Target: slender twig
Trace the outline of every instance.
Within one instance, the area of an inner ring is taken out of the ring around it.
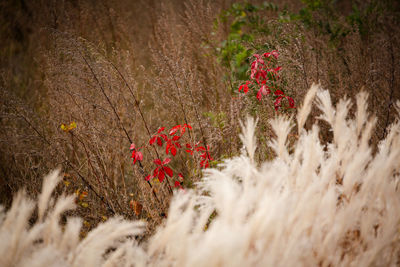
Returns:
[[[106,59],[117,72],[125,84],[129,91],[133,99],[141,117],[149,137],[150,138],[152,136],[147,123],[145,119],[142,111],[139,104],[140,104],[133,92],[133,91],[129,84],[122,73],[120,71],[115,65],[114,63],[106,58]],[[154,146],[153,148],[156,154],[157,158],[161,159],[161,158],[156,148]],[[173,192],[171,186],[170,186],[168,178],[167,179],[168,183],[167,183],[169,190],[172,195]],[[139,165],[142,169],[144,174],[144,170],[142,165],[140,161],[139,162]],[[150,182],[148,181],[147,181],[151,187],[152,187]]]
[[[129,141],[131,145],[132,141],[130,137],[122,123],[120,118],[117,112],[116,111],[115,107],[112,103],[108,96],[105,92],[104,88],[97,77],[93,69],[82,53],[80,53],[83,59],[90,70],[95,80],[104,96],[111,107],[121,127],[124,131],[126,136]],[[144,170],[143,165],[142,165],[139,160],[139,165],[142,170],[142,173],[145,177]],[[147,126],[146,122],[145,125],[149,135],[150,135],[150,132]],[[151,189],[152,189],[152,185],[148,180],[147,182]],[[140,112],[140,113],[144,122],[145,122],[144,117],[141,111]],[[134,98],[136,104],[138,107],[138,102],[136,98]],[[154,195],[156,196],[156,193],[152,190]],[[157,196],[156,198],[159,203],[159,200]],[[125,82],[127,81],[124,78]],[[131,92],[133,96],[133,92]],[[158,155],[157,151],[156,152]]]
[[[18,111],[17,109],[13,108],[19,117],[20,117],[33,129],[42,140],[50,146],[51,146],[51,144],[43,134],[39,132],[39,131],[26,117],[19,112]]]
[[[176,90],[177,88],[178,96],[178,100],[183,114],[185,123],[188,124],[187,116],[186,113],[182,100],[181,91],[179,86],[178,85],[176,77],[173,71],[172,72],[172,68],[168,61],[169,60],[164,59],[163,55],[157,50],[158,53],[161,59],[163,59],[164,63],[165,63],[173,79]],[[189,128],[188,131],[190,139],[192,139],[191,133]]]
[[[68,166],[70,166],[71,169],[75,171],[80,178],[85,184],[89,189],[89,190],[93,192],[97,198],[101,200],[107,207],[109,211],[110,212],[114,215],[116,214],[115,210],[113,208],[104,197],[99,194],[89,182],[89,181],[85,179],[85,177],[81,174],[80,174],[79,170],[76,170],[72,164],[67,160],[65,161]],[[124,215],[128,217],[130,217],[125,214]]]
[[[73,166],[66,158],[65,161],[78,175],[81,179],[94,194],[99,199],[107,206],[109,211],[114,215],[115,213],[115,211],[111,206],[104,198],[104,197],[100,195],[86,179],[80,174],[79,170],[78,170],[75,168]],[[33,129],[44,142],[50,146],[51,146],[51,144],[44,135],[41,134],[26,117],[18,113],[19,116],[23,118],[26,123]]]
[[[300,53],[302,66],[303,74],[307,90],[309,88],[308,79],[306,70],[305,61],[304,49],[303,45],[302,45],[298,42]]]
[[[185,87],[188,89],[193,105],[195,112],[197,121],[199,126],[200,132],[202,136],[203,141],[205,146],[206,152],[208,159],[207,157],[208,162],[211,158],[208,151],[208,146],[204,133],[203,128],[201,124],[200,116],[196,107],[195,101],[193,96],[191,88],[189,86]]]
[[[132,143],[132,141],[127,131],[123,125],[121,120],[115,108],[110,99],[106,93],[103,86],[97,77],[92,67],[88,62],[86,58],[82,53],[81,56],[85,62],[85,63],[90,70],[95,80],[104,96],[112,109],[117,119],[120,126],[123,130],[130,143]]]

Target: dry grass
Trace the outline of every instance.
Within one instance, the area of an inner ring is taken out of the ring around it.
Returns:
[[[231,70],[218,62],[218,49],[229,34],[230,20],[214,25],[221,11],[230,7],[233,1],[102,1],[93,2],[65,1],[39,1],[15,3],[10,1],[0,4],[2,16],[0,55],[0,196],[0,202],[9,207],[11,196],[24,186],[30,196],[38,196],[42,177],[52,169],[62,165],[63,183],[55,189],[60,194],[63,190],[80,196],[83,191],[89,194],[78,203],[78,209],[72,213],[83,215],[85,232],[110,216],[118,214],[130,219],[146,219],[151,233],[166,215],[172,195],[166,183],[149,185],[143,179],[155,167],[151,160],[163,154],[163,150],[144,149],[145,160],[142,167],[131,165],[129,146],[133,141],[138,147],[146,144],[150,136],[161,126],[171,127],[177,124],[188,123],[194,127],[186,141],[201,141],[211,146],[211,155],[219,162],[241,154],[239,121],[249,114],[258,117],[258,127],[254,133],[260,143],[251,160],[259,163],[272,159],[275,152],[267,144],[275,135],[269,122],[276,114],[270,101],[259,102],[237,94],[237,86],[243,82],[229,78]],[[347,35],[334,38],[317,27],[308,27],[299,21],[282,22],[275,11],[259,11],[269,32],[255,35],[253,43],[247,43],[246,47],[264,45],[279,50],[282,82],[288,94],[300,104],[313,81],[319,81],[324,88],[328,88],[334,105],[345,94],[352,100],[361,89],[370,94],[369,107],[377,116],[377,126],[371,134],[371,144],[376,144],[387,135],[390,123],[394,121],[394,103],[399,97],[399,38],[398,4],[392,1],[374,6],[378,1],[371,0],[359,5],[360,8],[370,5],[375,8],[362,18],[362,27],[351,25],[342,15],[352,11],[340,0],[331,17],[324,17],[323,11],[314,11],[313,16],[350,30]],[[185,175],[184,187],[190,188],[202,179],[198,157],[194,161],[183,152],[171,165],[176,173],[181,172]],[[320,137],[323,144],[337,142],[328,123],[320,123]],[[286,3],[289,11],[297,13],[303,4],[290,0],[278,3],[281,9]],[[298,118],[298,129],[311,129],[315,119],[305,120],[305,114]],[[136,215],[130,206],[131,200],[143,204],[143,211]],[[292,150],[284,152],[284,139],[275,144],[284,157],[290,157]],[[59,125],[76,122],[77,128],[69,132],[63,132]],[[287,139],[290,145],[298,141],[298,135],[290,133]],[[319,110],[315,109],[302,111],[316,119]],[[273,125],[277,126],[286,123],[277,119]]]
[[[0,260],[3,266],[25,266],[34,264],[52,266],[121,266],[245,266],[397,266],[400,250],[399,242],[400,202],[398,189],[400,165],[400,122],[398,114],[394,123],[388,129],[387,137],[380,142],[376,148],[368,144],[376,122],[376,117],[367,113],[367,93],[357,94],[357,111],[354,118],[348,118],[351,101],[342,98],[334,107],[329,92],[321,89],[319,85],[313,85],[296,117],[298,122],[306,121],[311,109],[312,98],[316,97],[316,105],[321,112],[319,118],[328,124],[333,133],[333,141],[323,146],[320,141],[318,124],[313,124],[310,130],[303,128],[303,123],[298,124],[297,140],[292,146],[286,141],[294,123],[291,118],[280,116],[269,121],[277,136],[269,144],[276,154],[275,159],[258,164],[254,159],[257,143],[254,134],[257,123],[250,117],[243,126],[241,138],[244,149],[241,155],[227,160],[217,168],[208,169],[196,189],[177,192],[171,203],[167,219],[147,241],[137,244],[133,237],[143,233],[143,223],[125,221],[117,218],[111,219],[94,229],[83,239],[79,239],[81,220],[68,218],[63,226],[59,225],[60,214],[73,206],[73,197],[60,196],[57,201],[51,198],[51,192],[61,179],[57,170],[44,179],[42,192],[38,200],[38,217],[35,223],[29,226],[28,221],[35,207],[34,201],[28,200],[22,192],[17,195],[10,210],[0,214]],[[400,100],[395,106],[400,112]]]

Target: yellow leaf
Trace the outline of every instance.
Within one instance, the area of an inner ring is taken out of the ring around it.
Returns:
[[[77,125],[74,121],[69,125],[69,129],[71,130],[77,127]]]
[[[64,132],[68,132],[72,130],[77,127],[77,125],[75,121],[71,122],[69,125],[61,124],[60,128],[61,126],[61,128]]]
[[[80,205],[85,208],[87,208],[89,206],[87,202],[81,202]]]

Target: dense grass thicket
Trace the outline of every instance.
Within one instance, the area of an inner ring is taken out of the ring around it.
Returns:
[[[144,264],[202,265],[191,246],[198,242],[210,264],[275,264],[280,256],[282,265],[298,262],[322,266],[367,263],[394,263],[398,250],[394,229],[400,229],[396,215],[398,168],[393,157],[397,151],[396,101],[400,99],[400,3],[394,0],[327,0],[237,1],[215,0],[134,1],[116,0],[80,1],[9,0],[0,2],[0,204],[8,211],[12,206],[12,197],[24,189],[28,198],[39,200],[39,211],[21,193],[17,197],[2,226],[13,228],[11,221],[20,216],[21,229],[28,229],[32,238],[20,253],[44,253],[49,243],[43,235],[50,223],[54,228],[54,243],[68,233],[67,216],[82,217],[82,226],[75,220],[72,227],[71,249],[59,248],[64,253],[72,253],[104,223],[129,228],[108,238],[93,259],[101,261],[113,254],[118,259],[138,252]],[[214,258],[206,256],[212,240],[233,243]],[[125,235],[135,236],[135,249],[127,245],[113,251],[114,241]],[[53,186],[42,191],[43,177],[55,169],[60,169]],[[235,239],[236,227],[247,229],[245,243],[224,239],[224,234]],[[243,138],[241,121],[246,122],[248,116],[257,119],[257,128],[251,119]],[[178,244],[172,244],[174,234],[186,251],[178,255]],[[9,235],[10,241],[2,243],[4,249],[20,237]],[[54,207],[51,200],[58,197],[63,205]],[[74,256],[66,256],[65,264],[74,264]],[[315,93],[319,102],[316,107],[310,104]],[[45,215],[48,206],[55,216]],[[146,222],[139,225],[125,220]],[[9,258],[13,263],[19,252]],[[316,89],[314,82],[326,90]],[[76,209],[68,209],[73,201]],[[76,198],[64,198],[65,193]],[[369,112],[377,117],[366,117]]]
[[[376,149],[368,144],[376,123],[376,117],[367,113],[367,93],[357,94],[357,108],[354,118],[347,119],[351,101],[342,98],[334,108],[329,93],[313,85],[296,117],[297,142],[288,145],[288,135],[294,125],[293,118],[279,116],[269,121],[277,137],[271,140],[269,145],[277,155],[275,159],[258,164],[255,158],[257,143],[255,136],[256,121],[249,117],[242,127],[241,139],[243,146],[241,155],[226,160],[216,168],[207,169],[201,182],[192,190],[179,190],[172,200],[167,219],[147,241],[138,242],[144,230],[144,223],[140,221],[127,221],[114,217],[99,225],[80,240],[82,218],[65,218],[61,214],[74,207],[74,196],[62,196],[55,200],[52,196],[52,191],[61,180],[60,171],[52,172],[44,179],[43,188],[36,205],[22,191],[15,197],[11,209],[5,214],[1,212],[0,237],[0,262],[2,266],[211,266],[394,266],[399,264],[400,242],[399,224],[400,218],[399,174],[400,166],[400,121],[398,117]],[[333,140],[323,146],[319,139],[320,128],[315,123],[309,131],[304,128],[315,95],[317,107],[322,111],[320,118],[328,123],[333,133]],[[29,220],[34,210],[37,217],[36,222],[30,226]],[[400,113],[400,100],[395,106]]]

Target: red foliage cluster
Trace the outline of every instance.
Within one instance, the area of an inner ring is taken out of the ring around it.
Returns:
[[[188,124],[181,125],[176,125],[169,130],[168,134],[164,133],[166,127],[160,127],[154,135],[150,138],[149,143],[150,147],[156,144],[161,148],[166,143],[165,150],[166,155],[170,154],[175,157],[178,150],[182,148],[180,142],[181,138],[187,129],[191,131],[192,127]],[[161,183],[168,176],[172,178],[174,173],[172,169],[166,165],[171,162],[171,158],[166,157],[162,162],[160,158],[153,161],[156,165],[156,166],[152,173],[144,178],[148,181],[153,178],[157,178]],[[193,156],[196,151],[201,159],[200,164],[201,168],[208,168],[210,160],[213,160],[209,153],[209,148],[207,145],[207,149],[198,142],[195,144],[185,143],[186,152]],[[138,161],[143,161],[143,154],[138,150],[141,148],[136,148],[135,144],[131,144],[130,149],[132,151],[133,165]],[[175,187],[182,189],[181,180],[183,180],[183,176],[180,172],[177,179],[174,184]]]
[[[293,98],[284,94],[282,90],[278,89],[276,83],[279,78],[278,72],[282,69],[280,66],[273,68],[271,66],[274,60],[278,59],[279,55],[278,51],[274,50],[274,51],[260,55],[258,54],[254,54],[255,60],[251,64],[250,80],[246,81],[246,83],[239,86],[239,92],[243,91],[246,95],[249,90],[249,86],[253,86],[258,91],[256,97],[260,102],[264,95],[268,95],[271,94],[271,90],[273,90],[273,94],[276,98],[274,104],[276,112],[281,106],[283,98],[288,100],[288,108],[295,108],[295,104]]]
[[[186,144],[186,152],[190,153],[192,155],[195,153],[193,152],[197,152],[201,153],[200,156],[202,159],[200,162],[200,166],[204,168],[208,168],[209,166],[209,161],[214,159],[209,155],[209,146],[207,146],[207,150],[204,146],[200,146],[200,141],[193,146],[189,144]]]

